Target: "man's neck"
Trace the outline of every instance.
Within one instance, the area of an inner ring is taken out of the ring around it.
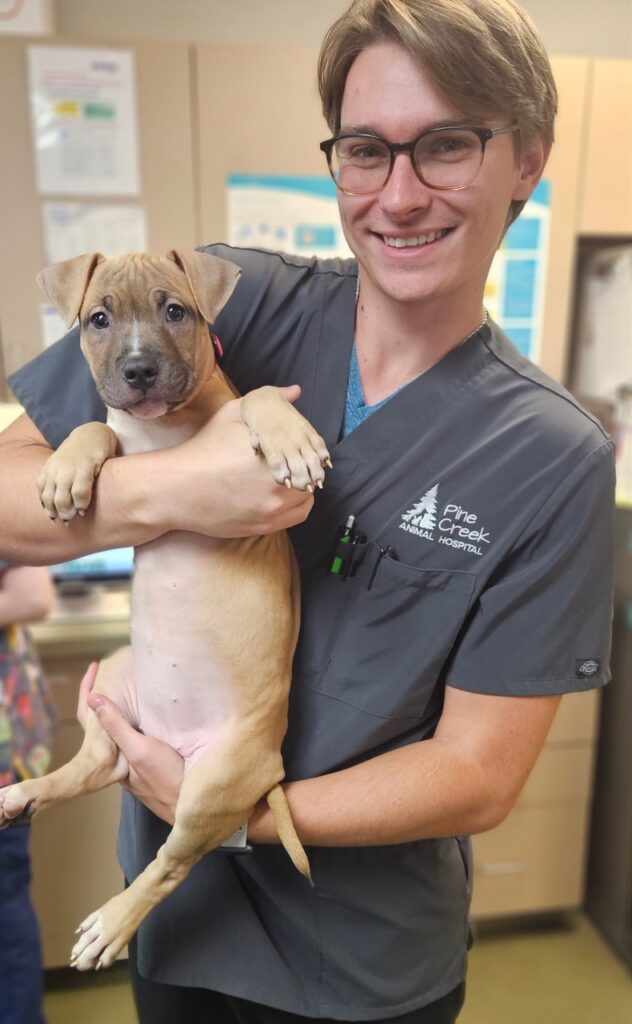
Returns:
[[[374,295],[370,285],[360,287],[356,312],[355,343],[363,390],[367,404],[374,404],[425,372],[477,330],[485,317],[481,298],[466,303],[444,297],[433,302],[405,303]]]

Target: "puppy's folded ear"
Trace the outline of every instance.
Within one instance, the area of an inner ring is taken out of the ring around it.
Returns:
[[[242,272],[240,266],[210,254],[196,251],[176,249],[167,253],[167,258],[173,261],[183,271],[201,314],[208,323],[213,323],[217,315],[230,297]]]
[[[36,278],[38,284],[51,304],[55,306],[70,329],[79,313],[88,285],[95,268],[105,258],[99,253],[89,253],[74,258],[59,262],[43,270]]]

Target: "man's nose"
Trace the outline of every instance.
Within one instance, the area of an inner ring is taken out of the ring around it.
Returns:
[[[380,204],[386,212],[403,217],[417,209],[426,209],[432,201],[433,193],[418,177],[408,152],[396,153],[390,178],[380,194]]]

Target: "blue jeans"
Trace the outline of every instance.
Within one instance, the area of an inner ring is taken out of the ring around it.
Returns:
[[[42,961],[38,922],[30,900],[30,863],[28,846],[30,835],[30,827],[15,827],[0,831],[0,1024],[45,1024],[42,1009]]]

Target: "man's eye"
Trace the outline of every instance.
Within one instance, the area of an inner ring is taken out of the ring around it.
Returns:
[[[167,307],[167,319],[172,322],[181,321],[185,316],[186,312],[183,306],[176,303],[170,303]]]
[[[90,318],[90,322],[95,328],[99,329],[103,329],[109,327],[109,319],[107,315],[102,311],[98,311],[100,312],[93,313]]]

